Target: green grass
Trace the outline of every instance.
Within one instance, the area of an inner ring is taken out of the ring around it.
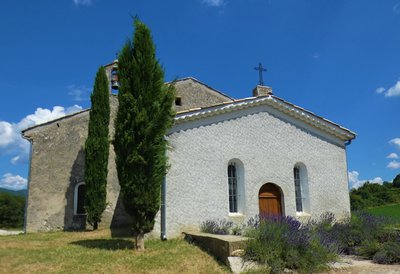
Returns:
[[[366,210],[368,212],[374,215],[381,216],[385,216],[393,220],[399,224],[400,224],[400,204],[395,204],[393,205],[388,205],[377,207],[370,208]]]
[[[215,261],[212,257],[195,246],[189,244],[182,239],[171,239],[163,242],[157,239],[150,239],[145,242],[146,250],[142,252],[133,251],[133,242],[131,238],[111,238],[109,230],[93,232],[68,232],[38,233],[23,235],[0,237],[0,273],[7,273],[227,273],[228,269]]]

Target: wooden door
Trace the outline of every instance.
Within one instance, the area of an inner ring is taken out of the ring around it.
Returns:
[[[282,216],[281,193],[279,187],[271,183],[268,183],[263,185],[260,189],[259,194],[259,212],[260,216]]]

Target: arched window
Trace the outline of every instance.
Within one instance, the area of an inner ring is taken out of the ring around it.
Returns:
[[[293,170],[294,176],[295,193],[296,205],[296,212],[300,213],[309,212],[309,192],[308,181],[307,170],[304,164],[296,164],[296,165]]]
[[[238,160],[231,160],[228,165],[228,183],[229,205],[229,213],[243,213],[244,209],[244,184],[243,179],[244,175],[243,164]]]
[[[85,184],[82,182],[75,186],[74,197],[74,214],[77,215],[81,215],[86,213],[84,207],[85,189]]]

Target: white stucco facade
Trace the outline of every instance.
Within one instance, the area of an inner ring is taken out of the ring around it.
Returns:
[[[299,216],[296,210],[293,168],[300,164],[306,168],[308,189],[303,215],[314,217],[328,211],[340,216],[350,213],[346,159],[345,142],[340,138],[281,111],[267,104],[263,104],[228,112],[215,114],[196,119],[189,119],[178,115],[176,120],[182,120],[173,127],[168,137],[170,147],[168,154],[170,167],[166,179],[166,237],[175,237],[184,229],[198,229],[201,222],[208,219],[223,218],[239,221],[243,221],[259,213],[258,195],[261,186],[267,183],[274,183],[282,189],[282,209],[284,215]],[[228,180],[227,167],[230,160],[240,161],[243,166],[239,179],[243,184],[238,214],[229,213]]]

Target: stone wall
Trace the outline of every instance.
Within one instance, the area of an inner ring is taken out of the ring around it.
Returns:
[[[31,140],[32,146],[29,181],[26,227],[27,232],[38,231],[82,229],[86,227],[85,215],[74,215],[74,196],[75,186],[84,181],[84,146],[87,135],[89,116],[89,111],[85,111],[56,120],[50,123],[32,128],[23,134]],[[111,142],[108,168],[107,199],[107,207],[104,213],[100,227],[119,226],[124,226],[130,223],[129,215],[127,216],[118,200],[120,187],[119,187],[115,165],[115,154]],[[114,129],[113,125],[117,107],[117,96],[110,96],[111,110],[110,136],[113,136]]]
[[[175,108],[177,112],[202,107],[206,107],[226,102],[233,102],[232,98],[229,97],[217,91],[216,91],[193,78],[184,78],[186,79],[179,80],[175,83],[176,91],[175,97],[181,97],[181,106],[175,104]]]
[[[26,222],[26,228],[27,232],[40,231],[82,229],[86,227],[85,215],[74,215],[74,194],[75,186],[84,181],[84,146],[87,136],[89,116],[89,110],[74,114],[40,125],[31,128],[24,131],[24,137],[31,141],[31,158],[29,176]],[[110,98],[111,109],[110,126],[110,149],[108,166],[107,191],[107,207],[103,215],[100,227],[127,227],[131,222],[122,205],[119,198],[120,187],[118,181],[115,163],[115,153],[111,141],[114,134],[114,125],[118,104],[117,96],[113,94]],[[182,96],[184,104],[189,108],[197,106],[207,106],[227,100],[224,96],[190,78],[179,81],[176,87],[177,93]],[[159,233],[159,226],[154,231]]]

